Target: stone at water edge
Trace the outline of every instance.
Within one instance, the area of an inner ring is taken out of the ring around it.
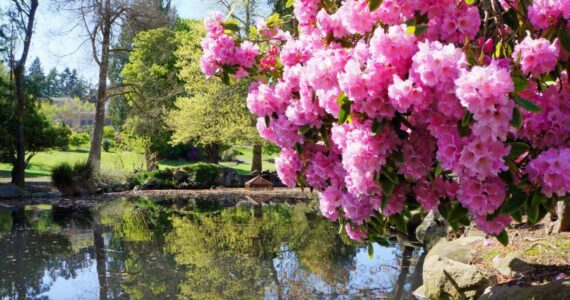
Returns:
[[[503,285],[493,286],[486,289],[483,295],[478,300],[526,300],[530,299],[551,300],[555,300],[570,299],[570,279],[565,279],[563,280],[556,280],[546,284],[529,286],[509,285],[505,284]]]
[[[417,239],[422,242],[426,244],[428,249],[432,247],[437,243],[439,239],[447,237],[447,225],[442,217],[436,212],[430,211],[422,221],[416,229],[415,234]]]
[[[524,259],[518,256],[513,253],[511,253],[503,258],[499,257],[497,260],[493,259],[492,263],[494,268],[498,270],[502,275],[513,277],[523,275],[531,272],[536,269],[531,265]]]

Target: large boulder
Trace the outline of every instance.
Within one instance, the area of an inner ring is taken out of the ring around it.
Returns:
[[[9,184],[8,185],[4,185],[0,186],[0,198],[19,198],[21,195],[21,191],[19,187],[15,185]]]
[[[415,234],[418,241],[425,243],[429,249],[438,242],[441,238],[445,238],[447,235],[447,225],[442,217],[436,212],[430,211],[415,230]]]
[[[505,285],[499,285],[487,288],[484,293],[479,299],[482,300],[525,300],[530,299],[553,300],[568,299],[570,296],[570,279],[563,280],[558,280],[547,283],[548,284],[525,286],[503,284]]]
[[[465,237],[449,242],[441,239],[428,253],[423,266],[424,294],[427,299],[477,299],[492,282],[491,275],[486,272],[482,269],[470,264],[473,259],[471,243],[482,241],[482,237]]]
[[[498,270],[502,274],[506,276],[517,277],[531,272],[537,269],[524,259],[520,257],[513,253],[510,253],[503,258],[499,257],[494,258],[492,262],[494,268]]]

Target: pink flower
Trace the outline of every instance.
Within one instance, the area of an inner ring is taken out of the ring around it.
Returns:
[[[558,22],[558,19],[563,13],[561,5],[565,1],[555,0],[534,0],[532,5],[528,7],[528,16],[533,26],[535,26],[542,29],[546,29]],[[563,8],[566,10],[568,8]]]
[[[484,232],[488,234],[494,235],[498,235],[512,222],[512,218],[507,215],[500,215],[491,221],[487,220],[485,215],[475,215],[475,219],[477,227]]]
[[[409,191],[409,186],[406,184],[399,186],[395,188],[391,196],[388,198],[385,209],[381,212],[385,216],[390,216],[402,212],[406,198],[406,196]]]
[[[480,180],[483,180],[488,177],[493,176],[498,176],[499,172],[504,171],[508,169],[504,162],[503,157],[509,153],[511,147],[506,147],[502,142],[494,141],[485,141],[475,138],[465,146],[461,153],[459,163],[463,169],[459,172],[460,176],[466,175],[471,177],[475,177]]]
[[[345,225],[345,229],[348,236],[352,239],[356,241],[360,242],[365,240],[367,236],[367,230],[365,229],[361,229],[360,227],[352,225],[348,223],[346,224]]]
[[[224,32],[223,24],[224,22],[224,16],[221,12],[217,11],[216,11],[214,12],[213,12],[208,16],[204,19],[204,26],[206,30],[210,36],[218,36],[223,34]]]
[[[433,42],[423,42],[418,44],[419,50],[413,57],[413,63],[411,69],[413,80],[428,87],[433,87],[442,90],[448,90],[453,87],[455,81],[459,76],[462,70],[466,68],[467,62],[463,52],[452,44],[444,45],[437,41]]]
[[[536,39],[532,39],[529,34],[523,41],[516,45],[512,56],[514,61],[520,61],[522,70],[525,73],[532,73],[533,76],[538,77],[553,70],[558,62],[560,47],[557,39],[552,43],[543,38]]]
[[[549,198],[554,194],[560,197],[565,196],[570,190],[570,148],[563,148],[559,149],[550,149],[542,153],[529,162],[527,169],[529,177],[533,182],[537,182],[541,187],[541,192]]]
[[[338,211],[337,209],[341,206],[341,202],[344,196],[344,192],[342,192],[339,188],[334,186],[330,186],[325,189],[322,193],[319,193],[319,199],[320,209],[323,215],[330,220],[335,221],[338,219]]]
[[[472,214],[481,215],[491,214],[502,204],[506,196],[506,186],[500,178],[494,177],[489,178],[484,181],[481,181],[475,178],[463,177],[462,176],[460,185],[457,194],[457,198],[464,208],[465,206]]]
[[[280,179],[286,186],[290,187],[294,187],[296,183],[298,174],[301,170],[301,162],[298,155],[294,151],[286,149],[282,149],[279,157],[275,158],[275,163],[277,172]]]

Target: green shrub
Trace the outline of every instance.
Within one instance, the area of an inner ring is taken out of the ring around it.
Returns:
[[[116,133],[113,127],[111,126],[104,126],[103,131],[103,138],[113,140],[115,139]]]
[[[73,182],[73,168],[68,162],[64,162],[59,164],[52,168],[51,175],[51,179],[52,183],[56,188],[61,189],[67,186],[71,186]]]
[[[72,166],[68,163],[64,162],[57,165],[53,168],[51,174],[52,184],[64,194],[69,195],[74,195],[86,193],[91,193],[95,190],[92,181],[93,170],[89,163],[86,161],[84,162],[77,162]]]
[[[215,164],[205,163],[199,163],[189,166],[185,167],[184,170],[189,174],[189,178],[199,187],[203,188],[207,188],[215,185],[217,177],[219,173],[219,166]]]
[[[105,139],[104,141],[103,139],[102,145],[103,149],[105,152],[109,152],[110,151],[112,146],[113,146],[111,141],[107,139]]]
[[[243,153],[238,150],[234,148],[230,148],[222,153],[221,157],[222,161],[229,162],[231,162],[236,161],[236,160],[239,155],[243,155]]]
[[[88,133],[84,132],[73,132],[69,137],[69,144],[72,146],[76,147],[80,146],[89,142],[90,136]]]
[[[157,170],[149,172],[139,172],[135,173],[128,178],[128,183],[131,188],[133,188],[136,186],[142,186],[147,189],[170,189],[176,187],[176,182],[172,170]]]

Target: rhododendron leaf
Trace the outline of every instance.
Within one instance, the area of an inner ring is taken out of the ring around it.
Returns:
[[[514,160],[521,156],[523,154],[529,151],[530,147],[529,145],[523,142],[511,142],[509,145],[511,146],[511,150],[508,156],[507,157]]]
[[[499,176],[505,183],[509,188],[513,186],[514,184],[514,178],[511,172],[507,171],[504,171],[499,173]]]
[[[438,163],[435,168],[434,173],[434,177],[436,177],[440,175],[443,171],[443,169],[439,163]]]
[[[237,70],[237,67],[233,66],[229,66],[225,65],[221,67],[223,68],[222,69],[229,74],[236,74]]]
[[[397,151],[395,152],[394,152],[392,156],[394,161],[401,163],[405,162],[404,161],[404,156],[402,151]]]
[[[393,182],[388,179],[383,175],[380,178],[380,184],[382,188],[383,193],[386,197],[390,197],[392,194],[394,187],[394,186]]]
[[[497,58],[501,56],[501,53],[503,41],[501,40],[499,40],[496,44],[495,46],[494,57]]]
[[[453,225],[457,225],[457,224],[462,222],[462,219],[467,218],[467,212],[469,211],[458,203],[455,203],[452,207],[447,216],[446,220],[454,227],[456,227]]]
[[[515,107],[513,111],[513,115],[512,118],[509,123],[510,123],[511,126],[516,129],[520,129],[521,128],[523,123],[522,116],[522,115],[519,109]]]
[[[465,3],[469,5],[471,5],[475,3],[477,1],[475,0],[465,0]]]
[[[309,125],[304,125],[300,127],[298,131],[300,134],[304,135],[312,129]]]
[[[324,142],[326,146],[330,148],[331,146],[327,133],[327,131],[325,127],[321,126],[320,130],[319,131]]]
[[[563,27],[559,29],[558,36],[559,41],[562,46],[566,51],[566,52],[570,53],[570,34],[566,28]]]
[[[380,5],[382,4],[383,0],[368,0],[368,5],[370,12],[372,12],[379,8]]]
[[[539,206],[537,205],[532,205],[532,201],[531,198],[528,198],[525,204],[525,209],[529,223],[531,224],[535,224],[538,222],[539,216]]]
[[[515,89],[515,93],[517,93],[521,92],[526,89],[529,84],[526,78],[522,77],[523,76],[513,75],[512,78],[514,85]]]
[[[371,130],[373,135],[375,135],[384,128],[385,124],[387,123],[386,119],[383,119],[382,122],[378,122],[376,118],[375,118],[372,123]]]
[[[377,238],[374,241],[380,245],[385,247],[389,247],[390,245],[389,241],[385,238],[381,237]]]
[[[530,100],[526,99],[523,98],[519,96],[515,96],[514,98],[515,102],[528,111],[537,113],[542,111],[540,107],[536,104]]]
[[[286,5],[285,3],[286,8],[290,8],[293,7],[295,0],[287,0]]]
[[[230,83],[230,78],[228,73],[224,72],[221,75],[222,82],[227,85],[231,84]]]
[[[351,102],[349,101],[347,101],[342,104],[339,112],[338,123],[341,125],[345,123],[347,121],[350,114],[351,106]]]
[[[272,27],[279,26],[283,23],[283,21],[278,13],[274,13],[274,14],[270,16],[266,19],[266,23],[268,27]]]
[[[541,204],[546,200],[546,196],[545,196],[541,193],[537,191],[538,192],[535,192],[533,196],[531,201],[531,205],[536,206],[540,205]]]
[[[394,169],[394,168],[391,167],[386,165],[387,166],[382,167],[382,174],[389,180],[396,185],[398,185],[400,182],[397,174]]]
[[[517,13],[514,9],[510,9],[503,13],[503,20],[508,26],[514,30],[518,29],[519,25],[519,23]]]
[[[374,250],[373,245],[374,244],[370,243],[368,245],[368,255],[370,259],[373,259],[374,255]]]
[[[512,218],[517,222],[522,222],[522,217],[521,210],[518,210],[511,213]]]
[[[399,231],[403,233],[407,233],[407,225],[405,220],[402,214],[397,214],[390,216],[390,223],[394,225]]]
[[[504,230],[496,236],[497,240],[504,246],[507,246],[509,242],[508,232],[507,234],[506,230]]]
[[[427,29],[428,28],[427,25],[416,25],[415,31],[414,32],[415,36],[421,36]]]
[[[525,203],[528,196],[527,194],[522,191],[518,190],[512,194],[511,198],[508,199],[502,206],[500,210],[500,213],[505,214],[510,214],[516,211],[520,210],[520,209]]]
[[[463,118],[461,122],[461,124],[463,127],[467,127],[473,124],[474,123],[473,114],[471,113],[472,112],[466,111]]]
[[[470,130],[469,126],[463,126],[461,119],[459,122],[458,120],[458,132],[461,137],[469,136],[471,133],[471,128]]]
[[[270,118],[267,114],[264,118],[265,124],[267,129],[268,128],[270,127]]]

